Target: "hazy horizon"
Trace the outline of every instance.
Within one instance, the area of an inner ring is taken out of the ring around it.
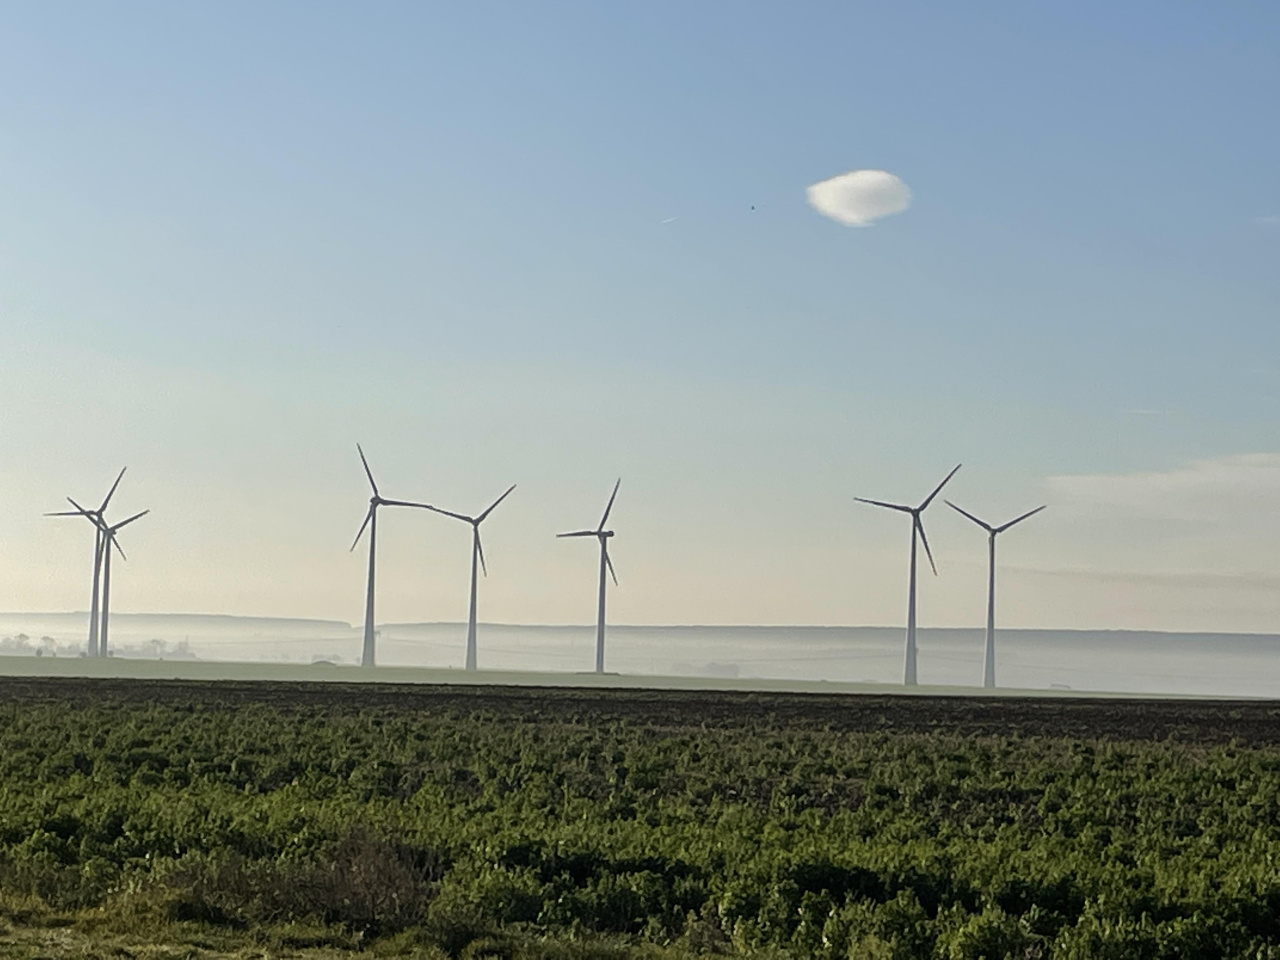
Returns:
[[[611,622],[607,629],[684,628],[714,630],[781,630],[790,629],[815,630],[905,630],[903,624],[883,623],[839,624],[835,623],[763,622],[707,622]],[[356,630],[361,628],[362,620],[349,621],[333,618],[297,616],[269,616],[246,614],[200,612],[120,611],[113,608],[111,615],[114,624],[114,618],[179,620],[185,618],[196,620],[221,620],[271,623],[330,624]],[[1218,636],[1280,636],[1280,631],[1200,630],[1174,630],[1116,627],[1073,627],[1039,626],[1035,627],[997,626],[997,632],[1031,633],[1044,632],[1079,634],[1131,633],[1136,634]],[[477,621],[480,626],[515,627],[530,629],[551,629],[566,628],[595,630],[595,621],[529,622],[482,619]],[[0,611],[0,625],[6,618],[73,617],[83,618],[87,627],[89,612],[85,610],[36,610]],[[378,629],[388,627],[451,626],[466,629],[466,620],[379,621]],[[955,624],[920,625],[919,630],[944,631],[985,630],[981,624]]]
[[[1280,697],[1280,635],[1109,630],[1005,629],[997,633],[997,677],[1003,688],[1184,695]],[[731,679],[749,686],[752,681],[788,680],[872,683],[900,689],[904,630],[899,626],[734,625],[615,625],[608,628],[606,669],[631,677],[692,677]],[[117,656],[238,662],[358,663],[361,626],[340,621],[235,617],[228,615],[118,614],[112,616],[112,644]],[[479,667],[486,670],[565,674],[591,670],[594,624],[507,624],[482,622],[479,627]],[[463,668],[465,622],[388,623],[379,623],[378,664],[452,670]],[[920,627],[920,682],[927,685],[980,687],[983,626],[936,627]],[[33,653],[45,636],[60,656],[80,657],[88,614],[0,614],[0,654]],[[18,651],[12,638],[21,631],[30,638],[26,647]]]

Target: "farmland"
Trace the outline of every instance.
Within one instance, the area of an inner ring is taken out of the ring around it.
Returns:
[[[714,954],[809,957],[1280,957],[1280,705],[1258,702],[849,696],[735,692],[10,678],[0,681],[0,948],[18,955],[79,956],[96,944],[123,952],[166,949],[177,955],[332,955],[359,948],[385,955],[567,957]]]

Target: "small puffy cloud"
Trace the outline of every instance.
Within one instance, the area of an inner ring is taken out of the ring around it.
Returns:
[[[849,226],[866,226],[878,219],[905,210],[910,206],[912,195],[908,186],[897,176],[882,170],[856,170],[813,184],[807,188],[808,202],[822,215]]]

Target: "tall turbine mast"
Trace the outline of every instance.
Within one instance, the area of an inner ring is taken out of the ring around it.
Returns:
[[[604,529],[620,485],[620,477],[614,488],[598,527],[593,530],[583,530],[560,534],[557,538],[576,537],[595,537],[599,540],[601,555],[599,574],[599,583],[595,672],[601,675],[604,671],[604,646],[606,611],[606,570],[617,586],[617,579],[608,552],[608,539],[614,537],[614,531]]]
[[[995,688],[995,584],[996,562],[996,536],[1046,508],[1044,504],[996,528],[990,525],[948,500],[946,504],[987,531],[989,539],[989,575],[987,620],[983,680],[983,688]]]
[[[364,630],[361,666],[371,667],[375,665],[375,638],[374,619],[377,511],[380,506],[395,506],[429,508],[427,504],[382,498],[361,447],[357,443],[357,448],[363,467],[372,489],[368,510],[364,520],[350,549],[354,551],[367,527],[370,534]]]
[[[472,528],[472,546],[470,592],[468,628],[465,653],[465,667],[468,671],[477,669],[477,563],[487,578],[487,572],[480,535],[480,525],[489,515],[515,488],[515,483],[476,518],[452,512],[428,505],[429,510],[470,524]]]
[[[91,657],[99,656],[99,604],[101,573],[103,561],[103,539],[102,526],[104,522],[104,513],[127,468],[122,469],[97,510],[85,510],[81,508],[71,511],[64,511],[44,514],[48,516],[83,516],[94,525],[95,533],[91,606],[87,650],[87,655]]]
[[[921,518],[922,513],[962,465],[957,464],[936,488],[917,507],[855,497],[857,501],[909,514],[912,518],[912,533],[910,557],[908,615],[904,664],[904,685],[913,686],[917,684],[916,600],[917,578],[916,574],[917,536],[923,545],[933,573],[937,575],[936,565],[933,560]]]

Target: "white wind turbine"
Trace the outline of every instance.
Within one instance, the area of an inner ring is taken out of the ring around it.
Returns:
[[[396,506],[430,508],[427,504],[381,498],[378,488],[361,447],[357,444],[358,452],[372,489],[368,511],[351,547],[353,552],[367,527],[370,531],[367,589],[361,665],[371,667],[375,665],[375,641],[374,618],[377,511],[380,506]]]
[[[68,499],[76,509],[75,513],[89,518],[98,530],[98,539],[101,544],[101,576],[102,580],[101,599],[100,626],[98,633],[98,656],[107,657],[108,651],[110,602],[110,581],[112,548],[121,555],[122,559],[127,559],[116,535],[120,529],[151,512],[147,509],[115,524],[107,524],[100,511],[89,511],[82,507],[72,499]]]
[[[557,538],[580,537],[596,537],[599,541],[601,553],[599,576],[599,584],[595,672],[601,675],[604,671],[604,651],[606,592],[606,569],[616,585],[617,579],[608,552],[607,543],[614,535],[613,531],[604,529],[620,485],[620,477],[614,488],[598,527],[593,530],[583,530],[560,534]]]
[[[102,529],[105,511],[127,468],[122,469],[97,510],[85,510],[78,507],[76,510],[47,513],[46,516],[83,516],[93,524],[95,532],[91,608],[87,650],[87,655],[91,657],[105,656],[105,644],[99,644],[99,620],[101,575],[103,560],[103,536]]]
[[[995,612],[996,536],[1046,508],[1045,504],[995,528],[948,500],[946,504],[987,531],[989,538],[989,582],[987,619],[983,681],[984,688],[995,688]]]
[[[908,615],[904,671],[904,685],[913,686],[917,684],[916,601],[916,579],[917,537],[922,542],[935,577],[937,573],[920,516],[940,491],[961,467],[958,463],[939,485],[917,507],[855,497],[857,501],[910,514],[912,518],[912,534],[910,560]]]
[[[489,515],[515,488],[515,483],[478,516],[472,517],[452,512],[430,505],[425,505],[428,510],[469,523],[472,528],[472,545],[470,595],[468,629],[465,656],[465,666],[467,670],[477,670],[477,562],[487,578],[487,572],[480,535],[480,525]]]
[[[116,537],[117,532],[130,523],[149,513],[149,510],[144,510],[116,524],[110,525],[100,520],[103,539],[102,598],[101,623],[99,636],[100,656],[107,657],[110,602],[110,580],[112,547],[121,554],[122,559],[127,559]]]

